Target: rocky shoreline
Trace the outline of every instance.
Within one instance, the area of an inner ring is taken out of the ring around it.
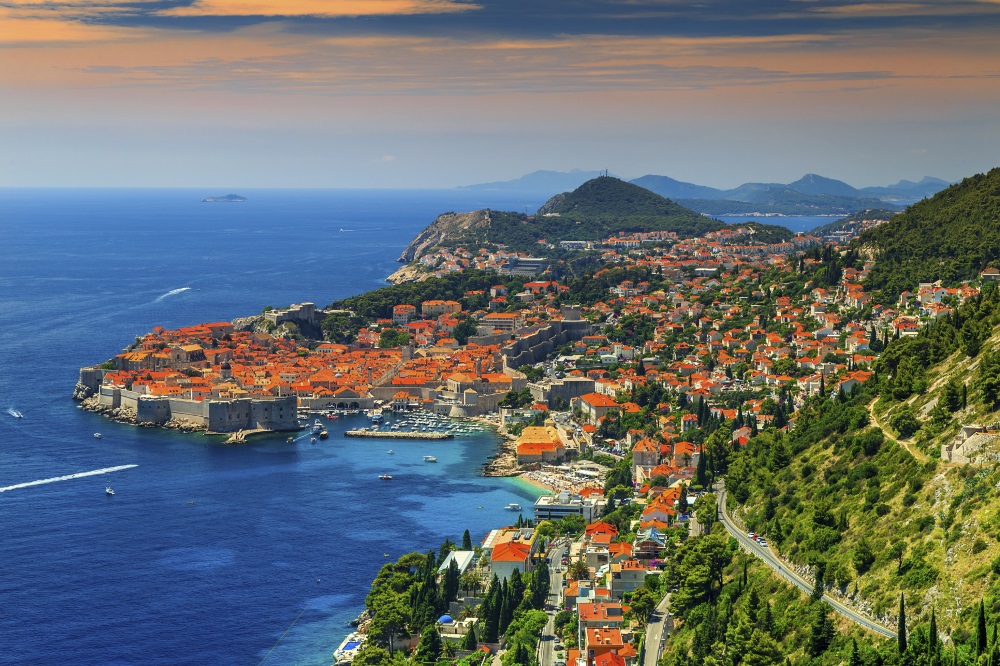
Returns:
[[[519,476],[522,472],[516,458],[516,440],[506,435],[500,434],[504,438],[500,443],[497,451],[482,468],[482,477],[510,477]]]

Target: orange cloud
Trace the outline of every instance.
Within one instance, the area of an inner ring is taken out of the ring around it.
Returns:
[[[194,4],[184,7],[177,7],[158,13],[167,16],[291,16],[346,17],[391,15],[435,14],[460,12],[480,8],[476,5],[465,1],[449,0],[337,0],[333,3],[329,0],[195,0]]]
[[[0,7],[0,45],[40,45],[58,43],[108,42],[126,38],[135,37],[138,31],[119,27],[97,25],[71,20],[53,19],[44,14],[40,15],[28,14],[16,9]]]

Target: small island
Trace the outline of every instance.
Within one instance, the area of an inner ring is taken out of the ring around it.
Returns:
[[[207,197],[201,200],[204,202],[208,202],[212,203],[219,202],[244,202],[248,200],[240,195],[230,193],[223,196],[213,197]]]

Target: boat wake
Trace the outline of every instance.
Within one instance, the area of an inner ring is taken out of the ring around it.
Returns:
[[[153,301],[154,303],[159,302],[163,300],[168,297],[187,291],[191,289],[191,287],[187,286],[171,290],[163,294],[158,297]]]
[[[62,476],[22,483],[4,487],[0,487],[0,493],[23,488],[70,480],[92,476],[107,474],[137,467],[137,464],[124,465],[71,474]]]
[[[12,408],[8,408],[7,413],[11,416],[15,418],[23,418],[23,414],[19,411]]]

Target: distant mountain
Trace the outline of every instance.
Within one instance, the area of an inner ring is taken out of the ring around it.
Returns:
[[[509,191],[514,190],[549,193],[562,192],[572,190],[589,180],[603,175],[604,171],[584,171],[575,169],[568,172],[562,172],[541,170],[533,172],[512,180],[461,186],[457,189],[478,190]]]
[[[949,186],[948,182],[940,179],[927,176],[917,182],[902,180],[895,184],[883,187],[867,187],[860,190],[865,195],[877,197],[885,201],[908,204],[933,195]]]
[[[848,197],[859,197],[864,195],[855,188],[839,180],[827,178],[814,174],[807,174],[801,178],[787,185],[789,189],[805,194],[820,195],[828,195]]]
[[[916,203],[887,223],[863,234],[858,242],[873,252],[876,261],[868,277],[868,286],[883,301],[892,301],[904,290],[914,289],[918,283],[940,280],[949,285],[974,278],[985,268],[1000,265],[1000,167],[986,173],[969,177],[929,198]]]
[[[675,200],[680,199],[710,199],[721,198],[723,191],[715,188],[679,181],[666,176],[647,175],[630,181],[632,183],[667,198]]]
[[[853,197],[824,194],[804,194],[784,185],[772,186],[754,190],[746,185],[741,187],[743,199],[691,200],[681,199],[678,203],[707,215],[741,215],[754,213],[763,214],[816,216],[824,215],[847,215],[870,208],[885,208],[893,206],[872,197]]]

